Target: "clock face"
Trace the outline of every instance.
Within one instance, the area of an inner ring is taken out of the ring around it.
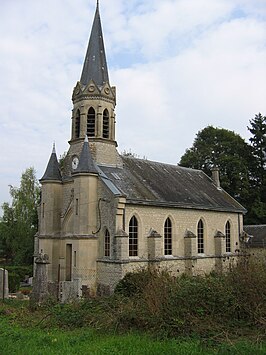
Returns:
[[[79,161],[78,157],[74,157],[72,160],[72,168],[73,170],[77,169]]]

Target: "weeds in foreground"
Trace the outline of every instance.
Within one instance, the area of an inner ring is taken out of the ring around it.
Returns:
[[[265,338],[266,322],[266,273],[265,262],[244,260],[236,265],[226,274],[214,274],[193,277],[184,275],[174,278],[170,273],[151,268],[134,273],[127,274],[119,283],[114,294],[109,297],[85,300],[81,302],[63,305],[49,302],[31,313],[21,309],[21,323],[26,324],[32,324],[32,313],[35,317],[34,324],[43,328],[59,327],[66,329],[74,329],[86,327],[102,332],[121,333],[132,331],[144,331],[159,337],[170,337],[195,336],[207,341],[212,340],[216,342],[231,339],[237,339],[242,336],[260,341]]]

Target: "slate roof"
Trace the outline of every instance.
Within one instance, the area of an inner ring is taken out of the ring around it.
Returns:
[[[59,165],[57,158],[56,152],[55,150],[55,146],[53,146],[53,150],[48,163],[47,166],[46,170],[43,176],[40,180],[40,181],[49,180],[55,180],[62,181],[62,178]]]
[[[100,15],[99,10],[99,5],[97,1],[97,5],[93,24],[90,37],[87,51],[81,76],[80,82],[85,86],[88,84],[91,79],[99,86],[102,87],[105,83],[109,83],[108,70],[105,52],[103,37]]]
[[[260,248],[261,247],[266,247],[266,225],[244,225],[243,230],[249,235],[253,237],[249,239],[248,245],[251,247],[256,247]]]
[[[93,159],[91,155],[88,139],[87,135],[86,137],[83,144],[82,151],[81,151],[78,165],[77,170],[76,168],[75,173],[93,173],[98,174],[98,172],[94,163]]]
[[[121,195],[125,195],[128,203],[137,204],[151,205],[199,209],[205,209],[219,211],[238,212],[245,213],[246,211],[240,204],[222,189],[216,187],[212,180],[206,174],[199,170],[190,169],[179,166],[122,156],[123,168],[115,167],[99,166],[104,175],[121,193]]]

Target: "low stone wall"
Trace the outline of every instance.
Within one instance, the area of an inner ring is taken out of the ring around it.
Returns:
[[[149,266],[153,266],[159,269],[168,271],[171,275],[176,276],[180,275],[184,273],[191,275],[202,275],[207,274],[213,271],[220,272],[226,272],[238,259],[242,255],[236,254],[230,254],[232,255],[212,256],[207,256],[187,258],[168,257],[160,258],[153,260],[137,259],[133,259],[121,261],[105,260],[98,260],[97,265],[97,287],[99,295],[110,294],[113,292],[118,282],[129,272],[136,272],[139,270]]]

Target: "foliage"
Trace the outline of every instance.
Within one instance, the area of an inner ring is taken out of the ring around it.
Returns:
[[[33,272],[33,266],[31,265],[17,265],[13,266],[9,265],[1,266],[4,268],[7,270],[8,270],[9,273],[12,272],[18,275],[20,280],[20,281],[24,281],[26,275],[31,276],[32,276]]]
[[[254,178],[252,186],[251,186],[256,195],[254,201],[251,206],[251,214],[258,216],[258,223],[262,224],[266,223],[266,116],[262,116],[260,113],[254,116],[256,117],[252,120],[250,120],[250,127],[247,127],[252,135],[250,139],[252,150],[253,156],[255,157],[254,174],[253,173]]]
[[[142,293],[143,289],[146,285],[150,278],[153,274],[153,270],[151,269],[145,270],[147,269],[140,268],[140,269],[137,273],[135,272],[130,272],[126,274],[124,278],[119,281],[116,287],[115,292],[118,294],[128,297],[139,295]]]
[[[32,276],[33,272],[33,268],[32,265],[26,266],[25,265],[21,266],[17,265],[18,266],[3,265],[5,266],[1,266],[8,271],[9,293],[10,292],[14,292],[18,291],[20,286],[20,282],[24,281],[26,275],[31,276]]]
[[[137,354],[142,355],[155,354],[218,354],[265,354],[266,350],[266,344],[256,337],[253,341],[248,340],[247,333],[243,341],[240,337],[234,339],[226,338],[227,334],[225,334],[223,340],[218,341],[212,340],[206,341],[196,337],[180,337],[173,339],[166,339],[161,336],[160,337],[150,336],[144,333],[131,332],[127,332],[123,334],[114,334],[114,328],[109,328],[107,332],[103,332],[96,330],[89,326],[82,329],[75,329],[71,330],[59,328],[47,323],[53,316],[47,317],[44,308],[32,313],[27,309],[25,301],[8,301],[0,305],[0,350],[1,354],[85,354]],[[219,334],[215,339],[219,338]]]
[[[211,176],[211,171],[214,166],[220,168],[220,174],[221,186],[232,196],[249,211],[245,217],[245,223],[250,224],[263,223],[265,219],[266,213],[265,207],[261,199],[261,194],[255,186],[262,172],[258,170],[258,159],[256,155],[254,149],[248,144],[237,134],[231,131],[225,129],[209,126],[198,132],[198,133],[191,148],[186,150],[185,154],[181,158],[180,165],[187,167],[203,170],[207,175]],[[256,127],[251,129],[254,134],[253,139],[257,147],[262,140],[261,137],[262,134],[258,127],[260,125],[256,123]],[[254,121],[250,121],[252,125]]]
[[[253,135],[250,139],[253,151],[253,155],[254,155],[257,161],[257,168],[259,172],[258,177],[260,185],[261,183],[262,185],[264,178],[265,180],[266,158],[266,116],[262,116],[262,115],[263,114],[260,113],[256,114],[254,119],[250,120],[250,123],[251,127],[247,127],[250,132]]]
[[[121,332],[130,331],[144,331],[160,337],[196,336],[205,339],[222,339],[229,336],[233,339],[241,334],[245,335],[247,328],[250,333],[264,337],[266,328],[266,275],[265,260],[246,259],[244,256],[237,264],[231,265],[227,273],[221,274],[212,273],[204,276],[194,276],[182,275],[176,278],[169,272],[150,267],[127,275],[117,286],[115,293],[109,297],[84,300],[80,303],[66,304],[53,304],[49,303],[42,309],[50,316],[45,321],[45,326],[58,326],[65,329],[91,327],[95,329],[107,332],[111,329]],[[130,291],[126,290],[129,285]]]
[[[246,191],[248,186],[249,160],[251,156],[251,152],[248,146],[240,136],[231,131],[219,128],[208,126],[198,133],[192,148],[188,149],[183,157],[181,158],[180,165],[203,170],[206,174],[211,175],[211,169],[217,165],[220,169],[220,173],[221,183],[228,193],[236,197],[243,194],[243,190]]]
[[[8,278],[9,292],[14,293],[18,291],[20,286],[20,278],[18,274],[14,272],[9,272],[8,274]]]
[[[167,273],[156,270],[147,270],[147,281],[141,292],[134,293],[126,297],[121,310],[120,306],[119,324],[121,328],[128,329],[149,330],[156,334],[164,334],[169,336],[191,335],[195,334],[205,337],[209,337],[216,334],[229,332],[233,335],[235,331],[239,332],[241,328],[250,327],[265,332],[266,306],[266,281],[265,260],[257,261],[244,259],[231,268],[230,272],[222,275],[213,273],[205,276],[183,276],[176,278]],[[136,273],[134,278],[127,276],[127,280],[135,281],[137,291],[143,280],[143,271]],[[121,293],[121,283],[119,283],[117,292]],[[130,288],[133,289],[133,281]]]
[[[65,161],[67,154],[66,150],[61,156],[60,154],[59,161],[59,165],[61,172],[64,168]]]
[[[33,244],[34,236],[37,230],[38,224],[37,207],[39,200],[40,190],[38,182],[33,168],[28,168],[22,174],[19,189],[10,185],[10,193],[12,200],[11,204],[5,202],[2,206],[3,212],[3,216],[0,221],[0,226],[1,256],[15,264],[31,264],[33,252]]]

